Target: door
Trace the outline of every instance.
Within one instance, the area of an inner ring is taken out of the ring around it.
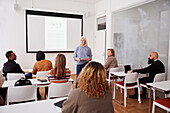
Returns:
[[[106,54],[106,30],[100,30],[96,32],[95,43],[94,55],[93,60],[102,63],[100,64],[105,64]]]

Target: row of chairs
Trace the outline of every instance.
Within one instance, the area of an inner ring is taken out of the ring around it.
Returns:
[[[29,85],[25,86],[21,86],[13,87],[9,87],[7,93],[7,104],[8,106],[10,102],[19,102],[24,101],[33,100],[37,101],[37,86],[35,85]],[[48,96],[47,99],[59,97],[63,97],[68,96],[70,92],[72,89],[72,83],[70,82],[67,82],[63,83],[51,83],[49,86]]]
[[[28,85],[26,86],[21,86],[13,87],[9,87],[7,93],[7,104],[8,106],[10,102],[18,102],[30,100],[34,100],[37,101],[37,87],[40,87],[37,85]],[[51,84],[48,86],[49,88],[47,99],[59,97],[69,96],[68,95],[72,89],[72,82],[68,82],[68,79],[67,79],[63,81],[58,80],[60,81],[58,81],[52,80]],[[17,80],[23,77],[25,77],[25,75],[21,73],[8,73],[7,76],[7,80]],[[36,77],[36,79],[38,79],[42,77],[46,77],[48,76],[47,72],[49,71],[39,71],[41,72],[37,72]],[[43,87],[45,87],[44,85]]]
[[[147,88],[147,85],[145,84],[139,84],[138,77],[139,79],[139,77],[138,73],[128,73],[125,78],[123,82],[123,80],[115,82],[114,87],[113,99],[115,99],[115,93],[116,87],[120,87],[121,89],[121,93],[123,88],[124,90],[124,106],[126,107],[127,90],[127,89],[138,88],[138,94],[140,94],[140,86],[143,87]],[[109,87],[111,85],[111,81],[115,80],[116,79],[111,79],[111,72],[115,72],[124,71],[124,65],[119,65],[119,66],[115,68],[111,68],[109,72],[109,78],[107,79],[109,83]],[[165,73],[160,73],[162,74],[157,74],[154,79],[154,82],[164,81],[165,79]],[[153,89],[152,88],[153,92],[153,98],[155,101],[155,90]],[[138,95],[138,100],[140,104],[141,102],[140,95]],[[132,83],[138,83],[135,85],[133,85],[131,86],[125,84],[130,84]],[[150,92],[147,93],[149,93],[148,95],[149,99],[150,97],[149,98]]]
[[[138,77],[139,79],[139,75],[136,73],[130,73],[128,74],[127,74],[124,80],[124,83],[123,81],[115,82],[114,89],[113,99],[115,99],[115,92],[116,86],[121,87],[119,88],[124,89],[124,105],[126,108],[126,101],[127,93],[127,89],[138,88],[138,99],[139,103],[141,103],[140,94],[140,86],[143,87],[148,88],[146,84],[139,84]],[[166,98],[155,100],[155,93],[156,95],[155,89],[152,89],[153,93],[153,101],[154,99],[153,104],[152,113],[156,112],[155,111],[155,106],[158,106],[163,109],[167,111],[167,113],[169,113],[170,111],[170,98]],[[156,82],[165,81],[165,78],[166,74],[164,73],[160,73],[162,74],[156,74],[156,75],[153,82]],[[110,72],[113,72],[124,71],[123,68],[123,66],[115,68],[111,68]],[[136,82],[138,83],[136,85],[128,86],[125,84],[129,83],[133,83]],[[111,73],[109,73],[109,78],[107,80],[109,81],[109,86],[110,84],[110,82],[114,80],[112,80],[110,79],[111,75]],[[148,97],[149,98],[150,98],[149,96],[151,92],[150,91],[149,89],[148,92],[149,90],[148,94],[149,92]]]
[[[115,82],[114,86],[114,90],[113,99],[115,99],[115,94],[116,86],[121,88],[124,89],[124,105],[126,108],[126,106],[127,90],[129,89],[138,88],[138,99],[139,103],[141,103],[140,92],[140,86],[148,88],[147,87],[147,85],[143,84],[139,84],[138,73],[128,73],[125,78],[124,81],[116,82]],[[156,74],[156,75],[153,82],[155,82],[164,81],[165,79],[165,73],[160,73],[162,74]],[[153,98],[155,101],[155,91],[156,90],[152,89],[153,93]],[[133,83],[138,83],[135,85],[128,85],[126,84],[131,84]]]

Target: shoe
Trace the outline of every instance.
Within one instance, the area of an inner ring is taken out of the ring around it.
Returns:
[[[138,96],[136,95],[129,95],[129,98],[136,99],[138,99]]]
[[[142,94],[139,96],[144,99],[146,99],[146,95]]]

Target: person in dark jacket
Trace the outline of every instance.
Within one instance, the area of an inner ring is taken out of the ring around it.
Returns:
[[[7,51],[6,53],[6,57],[8,60],[5,64],[4,62],[3,71],[5,77],[7,74],[8,73],[21,73],[25,74],[25,73],[21,68],[19,64],[15,62],[15,61],[17,57],[13,51]]]
[[[147,77],[141,78],[139,79],[139,83],[145,84],[148,83],[152,83],[156,74],[160,73],[164,73],[165,72],[165,68],[163,63],[159,60],[158,59],[158,53],[156,52],[151,52],[148,58],[148,64],[150,64],[149,66],[145,68],[137,69],[129,71],[130,72],[136,72],[144,74],[149,73],[149,76]],[[142,87],[142,92],[143,90],[141,97],[142,98],[146,99],[146,88]],[[137,94],[138,96],[138,91],[139,90],[135,89],[135,94],[133,95],[128,96],[131,98],[133,98],[137,99],[138,98]]]

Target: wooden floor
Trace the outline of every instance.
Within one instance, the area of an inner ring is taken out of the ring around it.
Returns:
[[[140,103],[142,104],[138,103],[137,99],[135,99],[127,98],[127,106],[125,109],[124,105],[120,105],[119,103],[114,100],[113,101],[113,105],[115,113],[148,113],[149,105],[149,101],[148,97],[147,99],[142,99],[141,102],[143,103]],[[116,93],[116,99],[120,101],[122,103],[124,102],[123,99],[124,98],[123,95],[125,93],[121,93],[119,88],[118,90],[117,88]],[[167,113],[166,111],[160,108],[156,107],[155,113]],[[45,93],[44,89],[46,88],[41,87],[40,89],[40,93],[42,96],[42,100],[46,99],[44,97]],[[75,83],[76,77],[75,75],[71,75],[71,77],[74,81],[73,85],[73,89],[75,89]],[[132,95],[134,92],[133,88],[132,90],[128,90],[128,95]],[[112,82],[111,92],[113,92],[113,84]]]
[[[126,101],[127,102],[126,105],[127,105],[125,109],[124,105],[120,105],[119,103],[114,100],[113,101],[113,105],[115,112],[116,113],[148,113],[149,107],[149,101],[148,97],[147,99],[141,99],[141,104],[139,103],[137,99],[132,99],[128,97]],[[122,92],[121,94],[120,89],[119,89],[117,90],[116,91],[116,99],[120,101],[122,103],[124,103],[124,95],[123,97],[124,93]],[[155,112],[156,113],[166,113],[166,111],[160,108],[156,107]],[[132,89],[133,90],[128,90],[128,95],[130,95],[134,94],[134,90]],[[152,107],[151,108],[152,110]]]

